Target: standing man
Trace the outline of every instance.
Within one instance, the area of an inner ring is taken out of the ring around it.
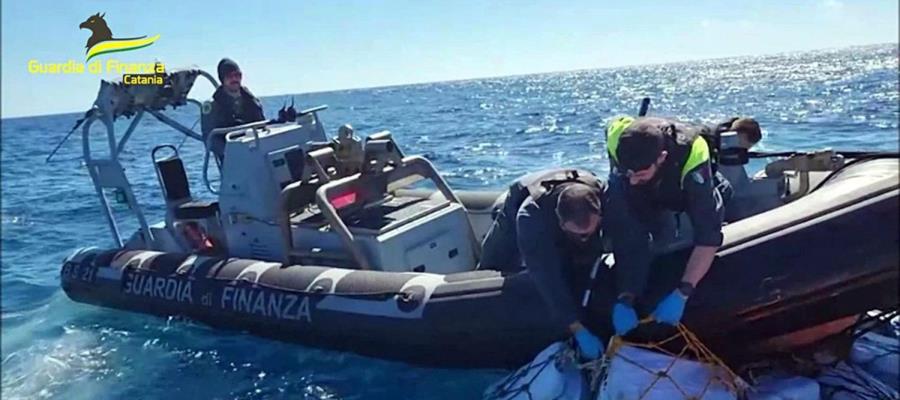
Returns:
[[[599,257],[602,247],[600,241],[601,203],[606,187],[590,172],[572,169],[557,169],[530,174],[518,179],[508,190],[506,199],[484,241],[480,268],[496,269],[509,273],[518,272],[524,264],[542,297],[549,306],[556,319],[563,322],[574,336],[583,357],[597,359],[604,348],[602,342],[582,324],[583,313],[577,301],[590,286],[590,269]]]
[[[685,124],[674,120],[649,117],[620,117],[613,120],[607,128],[607,146],[612,163],[608,193],[606,229],[613,247],[618,294],[617,301],[613,308],[613,325],[617,335],[624,335],[637,326],[638,318],[634,308],[635,300],[643,294],[653,256],[652,250],[663,247],[667,239],[678,235],[673,218],[664,211],[686,212],[693,229],[693,249],[680,283],[653,310],[652,317],[659,322],[675,325],[680,321],[686,303],[694,288],[707,273],[722,242],[723,192],[729,193],[727,180],[712,173],[710,147],[701,135],[707,133],[709,128]]]
[[[237,63],[229,58],[223,58],[218,64],[217,69],[218,75],[221,85],[214,91],[212,106],[209,111],[212,115],[209,130],[240,125],[258,121],[265,120],[261,103],[242,83],[242,73]],[[221,159],[224,154],[224,137],[213,139],[211,151]],[[205,137],[209,132],[204,132]]]

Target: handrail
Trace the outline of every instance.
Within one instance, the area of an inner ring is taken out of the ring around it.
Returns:
[[[444,196],[448,200],[458,204],[466,211],[465,205],[461,200],[452,190],[446,181],[437,171],[433,164],[425,158],[421,156],[410,156],[403,159],[403,164],[411,164],[418,169],[424,174],[428,174],[428,176],[422,176],[432,180],[435,184],[437,188]],[[470,241],[476,259],[480,258],[481,252],[481,245],[479,241],[472,225],[468,222]]]
[[[204,154],[202,179],[207,189],[213,194],[218,195],[219,191],[212,188],[211,184],[208,177],[208,170],[210,155],[212,152],[210,148],[211,140],[214,136],[212,134],[208,135],[204,144],[206,150]]]
[[[299,111],[297,114],[297,116],[313,113],[327,109],[329,107],[326,105],[322,105]]]
[[[129,206],[138,218],[141,236],[152,246],[154,238],[144,215],[118,159],[128,141],[138,126],[145,112],[150,112],[156,119],[191,138],[204,142],[203,136],[163,113],[164,107],[157,110],[147,108],[145,104],[134,104],[127,111],[133,111],[135,116],[120,140],[116,140],[114,120],[120,116],[130,116],[127,112],[118,113],[109,107],[98,107],[98,102],[102,99],[110,100],[105,96],[117,96],[122,93],[112,93],[101,91],[93,108],[86,113],[85,118],[79,121],[82,125],[82,146],[83,156],[104,214],[116,245],[120,247],[124,245],[122,238],[108,201],[103,191],[103,187],[109,187],[111,181],[113,185],[125,185],[117,188],[123,191]],[[91,154],[90,128],[94,122],[99,119],[105,124],[109,155],[109,159],[94,159]],[[179,97],[168,99],[183,99],[187,102],[197,105],[202,109],[202,103],[187,96],[194,84],[192,79],[183,94],[179,91]],[[213,76],[205,71],[196,68],[197,73],[207,79],[217,89],[220,85]],[[116,167],[121,177],[108,181],[106,169]],[[58,148],[69,137],[68,134],[51,154],[55,153]],[[173,101],[172,106],[181,104]],[[77,123],[72,132],[78,129]],[[155,157],[155,150],[150,156]]]
[[[236,130],[229,130],[224,136],[225,142],[234,141],[246,135],[248,131],[252,134],[254,142],[254,147],[258,146],[259,142],[259,133],[256,128],[260,126],[253,125],[255,126],[248,128],[243,128]],[[210,135],[212,137],[212,131]]]
[[[332,194],[340,193],[348,186],[356,182],[364,174],[355,174],[344,178],[326,183],[316,190],[316,203],[323,215],[341,239],[343,243],[361,269],[370,269],[370,265],[349,229],[340,217],[331,203]],[[401,165],[385,173],[390,173],[389,182],[413,175],[418,175],[431,180],[448,201],[454,202],[464,207],[463,203],[453,192],[447,183],[437,172],[433,165],[426,159],[420,156],[411,156],[403,159]],[[474,228],[469,224],[470,243],[476,256],[480,256],[480,245],[474,232]],[[294,243],[290,243],[291,249]]]
[[[332,228],[338,235],[341,239],[345,247],[351,254],[354,260],[361,270],[366,270],[372,269],[369,262],[356,242],[354,237],[329,200],[329,192],[336,188],[341,188],[348,183],[355,182],[362,174],[354,174],[354,175],[335,181],[327,183],[319,187],[316,191],[316,202],[320,210]]]
[[[135,116],[132,121],[125,133],[119,142],[116,149],[116,156],[121,153],[124,149],[125,144],[129,139],[133,133],[144,114],[144,110],[140,110]]]
[[[146,110],[161,122],[194,139],[203,142],[202,135],[197,133],[191,129],[183,125],[179,122],[164,114],[157,110]]]
[[[207,79],[216,89],[220,86],[219,82],[209,73],[204,70],[200,69],[197,69],[200,75]]]
[[[328,167],[322,165],[319,158],[328,155],[334,155],[334,149],[330,147],[324,147],[319,149],[314,150],[307,153],[308,158],[315,169],[320,182],[323,183],[327,183],[332,180],[326,168]]]
[[[101,186],[96,182],[99,178],[94,168],[89,168],[93,161],[90,148],[90,128],[97,119],[95,116],[91,116],[84,123],[82,127],[82,139],[83,157],[86,165],[89,166],[88,171],[92,179],[96,193],[100,201],[103,213],[106,217],[114,241],[117,247],[122,247],[123,243],[118,229],[117,224],[110,211],[109,205]],[[111,123],[106,120],[103,121],[107,128],[109,136],[113,136]],[[111,152],[115,150],[115,145],[111,145]]]
[[[241,125],[229,127],[225,127],[213,129],[207,134],[204,143],[205,150],[202,170],[203,170],[202,178],[205,186],[211,193],[217,195],[219,194],[219,190],[213,189],[208,177],[208,170],[210,155],[212,153],[211,142],[213,138],[224,135],[226,141],[230,133],[248,129],[252,129],[257,143],[259,140],[258,134],[255,129],[255,128],[267,126],[268,120],[262,120]],[[218,166],[221,173],[221,165]]]
[[[209,132],[208,136],[221,135],[226,135],[231,132],[249,129],[250,128],[257,128],[266,126],[270,120],[265,119],[262,120],[246,123],[245,124],[227,127],[222,127],[213,129]]]
[[[153,241],[153,235],[129,183],[124,175],[118,160],[117,144],[115,138],[114,130],[115,126],[111,118],[107,117],[101,119],[106,128],[107,140],[109,148],[109,159],[97,161],[91,157],[90,134],[90,128],[97,117],[92,115],[84,124],[82,128],[82,136],[83,156],[100,202],[109,225],[116,245],[120,247],[124,245],[118,227],[103,191],[103,186],[99,182],[101,178],[100,171],[102,162],[107,162],[116,165],[120,170],[125,187],[117,187],[124,191],[129,206],[137,217],[143,238],[151,245]],[[132,128],[137,124],[133,123]]]

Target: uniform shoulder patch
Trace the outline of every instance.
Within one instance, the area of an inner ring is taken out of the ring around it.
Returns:
[[[704,184],[706,180],[707,179],[703,176],[706,175],[701,171],[705,169],[703,168],[699,169],[701,170],[695,171],[690,174],[692,179],[697,183],[700,184]]]
[[[212,108],[212,103],[209,101],[204,101],[201,106],[201,110],[202,114],[208,114],[211,112]]]

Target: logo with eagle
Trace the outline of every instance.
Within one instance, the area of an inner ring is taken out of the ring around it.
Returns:
[[[80,29],[89,29],[92,33],[86,43],[86,51],[87,61],[96,56],[110,53],[134,50],[149,46],[159,39],[160,34],[150,37],[144,36],[128,38],[114,38],[111,31],[104,18],[105,14],[98,13],[90,16],[83,22],[79,26]]]

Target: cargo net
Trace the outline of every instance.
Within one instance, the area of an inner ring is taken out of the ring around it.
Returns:
[[[530,362],[485,390],[483,400],[601,399],[683,399],[687,400],[737,398],[745,393],[747,385],[692,333],[682,325],[678,325],[675,334],[656,342],[643,343],[627,341],[619,337],[611,338],[604,356],[597,360],[581,363],[573,342],[557,342],[545,349]],[[673,348],[681,349],[673,352]]]
[[[682,324],[678,324],[674,334],[662,340],[651,342],[635,342],[626,340],[618,336],[611,338],[605,353],[599,360],[583,364],[582,368],[588,369],[593,391],[601,394],[600,398],[632,398],[637,399],[666,398],[691,400],[722,397],[743,398],[750,386],[736,374],[717,356],[701,342],[699,338]],[[630,370],[643,372],[642,380],[638,387],[633,387],[626,393],[613,389],[613,386],[621,383],[613,367],[621,369],[627,365]],[[651,320],[642,320],[641,324],[648,324]]]
[[[580,371],[577,371],[577,353],[571,343],[557,342],[543,351],[533,360],[505,378],[489,387],[484,393],[483,400],[565,400],[583,397],[579,395],[587,388],[582,379],[563,379],[560,383],[559,379],[548,386],[547,382],[563,376],[567,373],[575,372],[577,377],[581,377]],[[548,375],[554,377],[548,379]]]
[[[896,307],[888,310],[872,311],[862,316],[855,323],[816,346],[811,354],[793,354],[786,369],[798,375],[815,376],[819,384],[822,399],[868,400],[873,399],[899,399],[896,367],[900,356],[900,346],[897,341],[900,336],[900,311]]]

